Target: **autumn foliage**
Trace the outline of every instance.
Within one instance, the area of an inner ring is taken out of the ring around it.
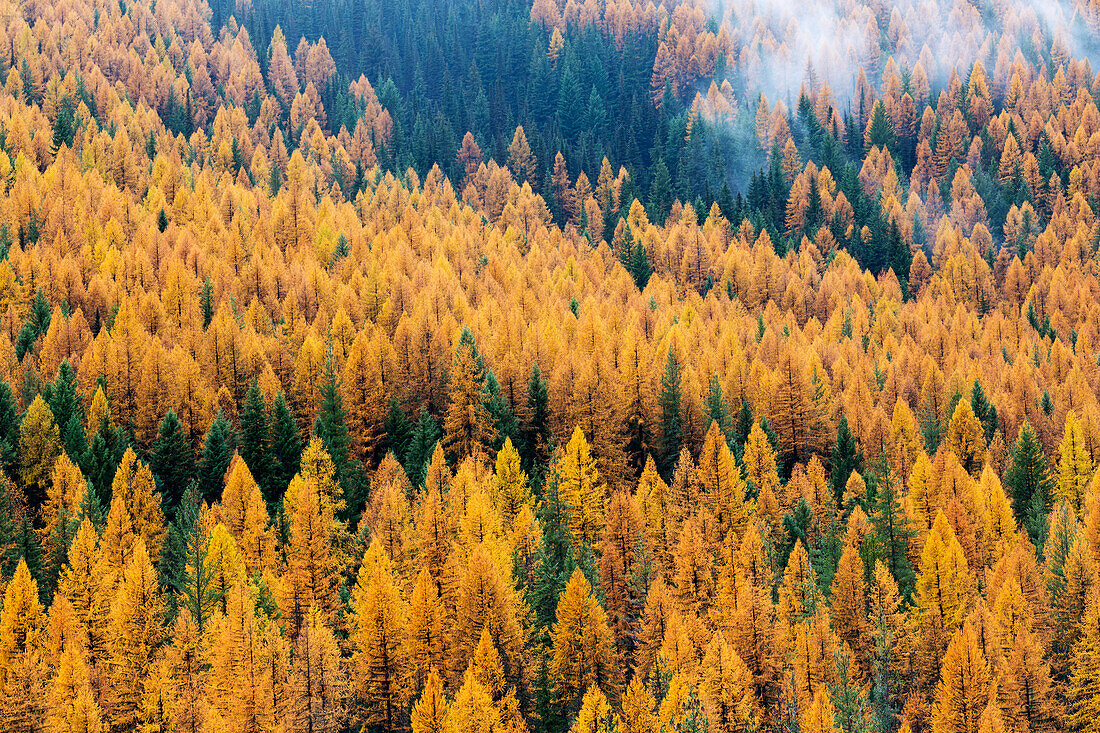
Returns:
[[[807,87],[797,114],[758,95],[746,106],[765,165],[739,204],[658,198],[660,175],[651,174],[649,202],[630,169],[604,158],[587,171],[516,123],[500,141],[465,134],[440,165],[396,170],[403,129],[368,78],[345,79],[323,38],[292,43],[276,25],[262,53],[232,17],[216,28],[203,1],[41,2],[0,3],[0,580],[0,732],[411,731],[415,733],[896,733],[1043,733],[1100,731],[1100,195],[1100,79],[1030,15],[989,7],[1028,42],[1006,31],[948,71],[910,47],[911,8],[867,19],[907,66],[866,47],[851,113],[837,107],[827,84]],[[769,40],[730,37],[730,16],[709,25],[701,2],[533,2],[529,17],[546,36],[548,66],[566,62],[563,35],[591,31],[618,48],[638,34],[654,41],[654,66],[639,99],[658,110],[722,69],[759,75]],[[738,114],[728,82],[691,102],[687,137]],[[1096,4],[1079,3],[1080,23],[1095,33]]]

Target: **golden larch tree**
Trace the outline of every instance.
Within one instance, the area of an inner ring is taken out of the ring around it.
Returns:
[[[125,568],[116,594],[107,628],[108,641],[107,676],[109,686],[105,716],[114,729],[132,729],[142,724],[144,686],[152,670],[155,652],[163,641],[165,604],[160,594],[158,578],[143,540],[137,539],[132,556]]]
[[[936,733],[979,733],[980,719],[990,698],[992,682],[989,666],[980,648],[978,636],[974,628],[967,623],[957,630],[948,647],[942,663],[940,680],[936,688],[932,714],[932,730]]]
[[[14,575],[5,590],[3,609],[0,613],[0,714],[0,726],[15,733],[32,733],[41,717],[45,677],[40,658],[43,627],[46,619],[43,608],[39,600],[37,583],[32,579],[25,561],[20,559]]]
[[[568,526],[575,543],[597,549],[604,520],[606,497],[605,487],[601,484],[595,461],[583,432],[577,426],[558,462],[557,471],[560,494],[569,511]]]
[[[159,557],[166,531],[161,505],[161,498],[149,465],[138,459],[132,448],[127,448],[115,473],[111,489],[113,497],[120,497],[132,518],[134,533],[143,540],[150,558],[154,563]]]
[[[1070,411],[1066,417],[1064,433],[1059,449],[1057,484],[1055,491],[1057,500],[1066,502],[1080,516],[1084,509],[1084,502],[1093,469],[1092,458],[1087,449],[1081,424],[1074,412]]]
[[[404,636],[407,624],[406,608],[393,578],[389,558],[376,540],[366,551],[353,594],[350,638],[355,650],[352,657],[352,684],[364,722],[392,731],[399,725],[408,691],[404,683],[408,674]]]
[[[613,662],[614,658],[613,639],[607,624],[607,617],[582,572],[578,568],[572,574],[558,602],[556,620],[551,631],[552,653],[550,668],[560,700],[567,709],[576,709],[585,691],[593,685],[609,691],[615,690],[616,672]]]

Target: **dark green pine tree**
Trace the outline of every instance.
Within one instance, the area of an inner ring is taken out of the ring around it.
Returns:
[[[525,471],[538,486],[537,476],[541,474],[541,469],[548,461],[551,435],[549,420],[549,402],[548,383],[543,377],[538,364],[533,364],[529,378],[527,394],[527,413],[521,429],[522,443],[518,448],[521,454],[521,461]]]
[[[240,430],[238,452],[266,496],[271,493],[272,470],[271,439],[268,408],[262,391],[259,387],[257,380],[253,379],[246,394],[240,415]]]
[[[553,677],[550,673],[549,658],[551,650],[538,647],[538,669],[534,684],[534,706],[537,723],[532,729],[532,733],[563,733],[567,727],[567,721],[564,716],[559,693]]]
[[[651,169],[651,179],[649,193],[649,202],[647,207],[650,219],[655,223],[663,225],[671,207],[673,198],[670,174],[664,159],[658,159],[657,163]]]
[[[17,358],[21,361],[24,357],[33,347],[39,336],[45,333],[49,326],[51,319],[51,310],[48,302],[41,288],[37,289],[28,317],[17,337],[15,348]]]
[[[231,424],[220,410],[212,422],[204,438],[196,473],[200,494],[203,500],[211,504],[220,500],[224,485],[224,478],[236,447],[236,436]]]
[[[175,514],[178,505],[195,472],[194,451],[180,421],[173,410],[169,409],[162,420],[158,429],[158,436],[153,444],[149,455],[150,467],[156,478],[166,518],[170,521]]]
[[[837,439],[832,451],[830,463],[830,481],[833,492],[838,504],[841,502],[847,482],[853,472],[861,472],[863,468],[863,456],[858,450],[845,415],[841,414],[838,426]]]
[[[683,399],[683,388],[681,384],[680,362],[676,360],[676,356],[670,348],[668,356],[664,361],[664,371],[661,375],[661,390],[658,396],[658,406],[660,413],[658,420],[657,459],[657,468],[666,480],[672,475],[672,470],[680,456],[680,450],[683,446],[683,419],[681,415],[681,403]]]
[[[319,389],[320,404],[313,428],[313,434],[320,439],[333,461],[338,479],[346,491],[348,490],[350,441],[346,420],[346,415],[339,388],[339,379],[332,353],[329,347],[322,374]]]
[[[200,521],[202,502],[198,485],[193,481],[189,485],[183,496],[175,519],[169,528],[164,550],[159,561],[159,567],[163,585],[174,592],[169,593],[173,615],[180,606],[190,609],[201,631],[209,608],[218,600],[217,589],[213,581],[214,569],[205,562],[208,549],[208,541]]]
[[[543,533],[535,573],[530,586],[525,589],[527,602],[534,613],[537,625],[542,628],[550,628],[555,620],[558,600],[568,581],[574,567],[572,542],[568,527],[567,509],[560,495],[558,478],[555,469],[551,467],[544,482],[543,497],[538,509],[538,516]]]
[[[912,591],[915,577],[907,556],[910,541],[916,533],[909,523],[901,506],[896,479],[889,464],[883,460],[868,473],[873,485],[872,491],[873,495],[870,518],[881,548],[882,558],[887,568],[897,582],[904,598]]]
[[[886,261],[885,267],[892,269],[904,288],[907,288],[907,282],[908,274],[912,264],[912,251],[902,236],[895,220],[891,219],[887,227],[885,250]]]
[[[408,451],[405,465],[406,473],[415,486],[422,485],[436,444],[439,440],[441,434],[439,426],[426,409],[422,408],[416,424]]]
[[[682,401],[681,369],[674,352],[670,349],[667,354],[665,367],[661,378],[658,402],[659,410],[657,464],[658,470],[668,480],[679,457],[683,442],[681,409]]]
[[[639,290],[644,290],[653,272],[644,246],[640,240],[633,245],[631,250],[628,268]]]
[[[10,577],[15,572],[20,556],[17,542],[18,526],[13,493],[18,490],[6,475],[0,475],[0,573],[5,577]]]
[[[121,428],[111,428],[107,415],[103,415],[97,430],[89,441],[80,463],[81,469],[102,502],[109,507],[112,496],[112,484],[116,470],[126,450],[131,444],[128,434]]]
[[[707,393],[704,399],[705,422],[708,426],[712,422],[717,423],[719,429],[725,437],[728,444],[732,444],[735,438],[733,421],[730,412],[729,406],[723,394],[722,388],[717,373],[712,373],[709,380]]]
[[[876,104],[869,125],[868,136],[870,145],[889,150],[896,157],[896,135],[892,123],[886,113],[883,104]]]
[[[60,426],[60,436],[62,444],[67,454],[79,460],[86,450],[87,446],[84,423],[84,417],[80,414],[72,414],[67,422]]]
[[[783,534],[780,540],[783,544],[779,547],[780,555],[780,566],[786,566],[790,554],[796,541],[800,541],[811,555],[815,549],[810,540],[813,523],[813,514],[804,496],[800,497],[794,508],[783,516]]]
[[[51,322],[52,312],[50,304],[41,287],[39,287],[32,302],[30,311],[29,320],[35,324],[39,334],[45,334],[49,327]]]
[[[215,309],[213,285],[208,275],[203,284],[200,299],[200,306],[203,322],[203,328],[206,329],[212,321]]]
[[[496,431],[496,437],[492,444],[493,451],[499,451],[503,445],[506,438],[510,438],[514,444],[519,440],[519,424],[512,411],[507,398],[503,393],[500,385],[493,371],[487,370],[484,392],[488,396],[487,409],[491,418]]]
[[[46,590],[42,581],[43,553],[28,513],[24,512],[21,517],[16,535],[16,544],[18,556],[24,560],[33,579],[38,583],[40,599],[44,602],[49,598],[42,598]]]
[[[7,382],[0,380],[0,458],[3,462],[4,470],[10,475],[14,475],[13,468],[17,457],[16,453],[19,443],[19,432],[20,422],[14,393]]]
[[[558,99],[558,119],[563,133],[567,139],[573,138],[579,131],[583,121],[585,105],[577,79],[571,64],[565,62]]]
[[[82,403],[77,391],[77,380],[75,372],[66,358],[60,363],[54,383],[47,386],[46,394],[48,403],[54,416],[55,422],[60,428],[63,447],[68,455],[78,457],[82,454],[85,447],[83,427],[84,412]],[[73,417],[77,418],[80,430],[76,432]]]
[[[274,505],[281,501],[282,496],[290,482],[298,472],[303,447],[297,424],[291,413],[283,392],[278,391],[272,407],[271,429],[272,480],[270,486],[270,493],[265,493],[265,498],[270,505]]]
[[[634,249],[634,240],[629,221],[624,218],[623,225],[624,223],[622,245],[619,254],[619,260],[622,265],[628,272],[631,271],[631,265]]]
[[[989,402],[979,381],[976,379],[971,391],[971,407],[974,414],[981,423],[987,444],[992,440],[999,425],[996,407]]]
[[[384,424],[385,435],[381,455],[392,452],[399,463],[404,463],[408,449],[412,439],[413,427],[397,399],[391,397],[387,414]]]
[[[1021,427],[1013,448],[1010,462],[1004,477],[1005,486],[1011,499],[1017,522],[1027,530],[1032,543],[1039,549],[1044,543],[1047,530],[1046,516],[1049,511],[1055,483],[1051,475],[1047,459],[1037,435],[1031,426],[1025,422]]]
[[[101,431],[97,430],[88,443],[80,462],[81,468],[86,478],[100,496],[110,497],[110,485],[113,480],[114,470],[118,463],[113,463],[113,458],[106,439]]]
[[[59,512],[58,518],[50,533],[43,562],[42,575],[42,580],[45,586],[44,590],[45,598],[51,599],[57,587],[58,580],[68,560],[68,554],[70,546],[80,524],[70,514],[67,507],[62,506]]]
[[[186,562],[186,549],[187,539],[193,526],[197,523],[201,506],[197,481],[190,481],[179,503],[175,517],[169,524],[158,566],[162,586],[171,592],[167,594],[173,611],[177,600],[176,594],[182,583]]]
[[[75,518],[79,522],[86,518],[91,522],[98,532],[102,533],[106,523],[106,516],[107,512],[100,501],[97,493],[93,485],[89,481],[89,486],[85,492],[82,501]]]
[[[744,446],[755,422],[750,405],[746,399],[742,399],[735,422],[732,429],[732,449],[738,461],[741,462],[744,452]]]
[[[852,732],[866,730],[867,721],[872,720],[874,711],[862,680],[850,658],[850,650],[846,648],[835,652],[833,664],[835,682],[825,681],[826,688],[835,709],[835,720],[839,730]]]

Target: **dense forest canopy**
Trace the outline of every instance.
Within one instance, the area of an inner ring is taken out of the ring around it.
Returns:
[[[840,0],[819,3],[677,0],[313,0],[0,0],[0,733],[326,733],[1099,733],[1100,708],[1100,78],[1093,71],[1100,12],[1096,1]]]

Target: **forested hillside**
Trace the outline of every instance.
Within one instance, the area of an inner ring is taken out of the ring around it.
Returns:
[[[401,732],[426,733],[1097,733],[1100,728],[1100,80],[1091,67],[1100,12],[1095,3],[835,2],[788,8],[778,3],[611,0],[318,0],[304,5],[273,0],[0,0],[0,733]]]

